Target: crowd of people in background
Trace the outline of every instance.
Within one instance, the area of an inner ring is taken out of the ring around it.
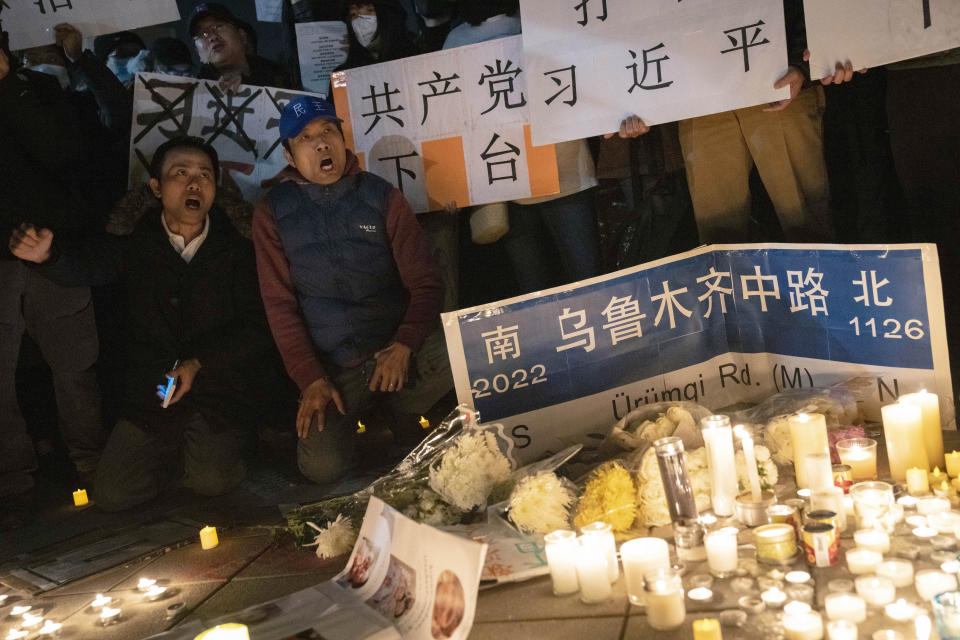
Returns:
[[[789,67],[774,87],[790,89],[783,101],[651,127],[629,113],[603,137],[556,144],[559,193],[543,197],[414,215],[398,190],[359,168],[345,141],[333,104],[299,97],[283,111],[279,130],[289,171],[262,203],[250,203],[221,179],[217,153],[202,140],[183,137],[155,150],[148,183],[127,191],[133,78],[140,71],[212,79],[230,93],[243,84],[300,89],[295,52],[258,52],[257,30],[224,4],[201,2],[184,19],[191,42],[163,36],[147,44],[133,31],[100,36],[84,51],[82,33],[69,23],[57,26],[52,44],[24,50],[0,39],[0,230],[9,241],[0,250],[0,528],[22,526],[31,511],[38,449],[24,418],[34,397],[24,390],[21,343],[33,345],[49,368],[61,437],[81,483],[94,485],[94,498],[105,508],[124,509],[151,499],[172,483],[211,496],[234,489],[264,439],[256,430],[270,424],[297,434],[299,470],[315,483],[333,483],[357,467],[356,423],[364,421],[394,426],[400,453],[418,440],[414,415],[440,416],[453,405],[452,381],[439,323],[439,312],[578,281],[708,242],[936,242],[944,277],[960,267],[960,48],[867,71],[838,60],[834,76],[811,81],[801,1],[784,0]],[[347,26],[345,70],[523,33],[518,0],[285,0],[283,31],[292,42],[295,22],[342,20]],[[960,314],[960,291],[943,277],[950,351],[960,359],[960,335],[948,322]],[[360,221],[377,231],[376,241],[359,240],[342,220]],[[155,388],[167,375],[178,384],[162,408]]]

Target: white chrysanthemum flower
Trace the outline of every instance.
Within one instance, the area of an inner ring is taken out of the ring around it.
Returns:
[[[514,489],[509,501],[509,517],[524,533],[540,533],[545,534],[558,529],[570,529],[570,509],[574,501],[574,495],[553,472],[543,471],[534,475],[522,479]]]
[[[440,496],[429,488],[423,488],[419,493],[417,499],[403,510],[404,515],[416,521],[433,526],[442,526],[455,524],[460,521],[462,514],[459,510],[443,501]]]
[[[349,519],[338,513],[338,517],[322,528],[311,522],[305,523],[318,532],[313,542],[305,546],[317,546],[316,555],[320,558],[333,558],[350,552],[355,544],[358,534]]]
[[[778,478],[778,471],[776,465],[770,458],[769,451],[764,447],[756,447],[755,451],[757,468],[761,490],[766,491],[774,491]],[[740,491],[750,491],[750,481],[745,457],[743,451],[737,451],[735,455],[735,464],[738,483]],[[760,449],[763,449],[765,454],[765,460],[761,461],[758,454]]]
[[[771,454],[768,448],[762,445],[756,445],[754,451],[755,458],[758,463],[762,463],[766,462],[771,459]]]
[[[494,485],[508,479],[511,471],[510,463],[499,449],[491,432],[468,433],[461,435],[456,444],[444,452],[438,465],[430,468],[429,475],[430,487],[449,503],[462,510],[466,511],[485,503]]]
[[[789,426],[789,416],[778,416],[769,421],[764,432],[764,440],[774,460],[780,464],[787,465],[793,463],[793,454],[792,441]]]

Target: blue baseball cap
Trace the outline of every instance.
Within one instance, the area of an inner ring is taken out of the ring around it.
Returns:
[[[336,122],[343,122],[337,116],[334,105],[327,100],[311,96],[301,95],[291,100],[282,110],[279,125],[280,140],[296,137],[310,122],[320,118]]]

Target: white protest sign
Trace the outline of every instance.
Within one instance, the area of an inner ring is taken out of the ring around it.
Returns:
[[[811,78],[815,79],[834,74],[836,63],[850,61],[855,69],[869,68],[960,47],[960,3],[956,0],[810,0],[804,0],[804,7],[808,48],[811,52],[810,65]]]
[[[879,406],[895,401],[899,394],[925,389],[939,393],[942,427],[954,430],[953,398],[939,270],[935,245],[833,245],[748,244],[707,246],[651,263],[558,288],[442,315],[458,400],[479,412],[482,421],[500,423],[516,442],[515,455],[526,462],[604,432],[632,410],[660,402],[686,400],[716,410],[739,403],[755,403],[783,390],[823,387],[856,377],[868,379],[857,402],[866,417],[879,421]]]
[[[527,78],[520,35],[482,43],[334,73],[333,92],[338,114],[343,120],[348,145],[357,155],[362,167],[399,187],[416,212],[437,210],[454,200],[460,207],[557,193],[559,188],[554,147],[533,145],[530,135],[530,117]]]
[[[521,0],[523,37],[534,144],[546,144],[603,134],[616,130],[623,118],[635,114],[651,125],[773,102],[789,96],[788,89],[775,90],[772,85],[787,72],[787,51],[782,0],[645,0],[639,3],[622,0],[588,0],[558,3],[554,0]]]
[[[347,25],[341,21],[320,21],[322,22],[299,23],[295,24],[301,79],[302,85],[305,89],[325,95],[329,89],[331,72],[347,60]]]
[[[261,22],[282,22],[282,0],[255,0],[256,8],[257,20]]]
[[[87,37],[117,32],[167,22],[180,21],[180,14],[175,0],[9,0],[3,4],[2,17],[4,29],[8,31],[11,48],[15,50],[55,43],[54,26],[60,23],[69,23],[75,26]]]
[[[278,124],[281,110],[291,98],[305,93],[269,87],[242,85],[234,94],[225,94],[214,80],[203,80],[158,74],[138,74],[134,84],[134,100],[130,152],[130,185],[147,180],[147,167],[155,149],[166,140],[183,135],[202,137],[217,150],[222,169],[240,188],[247,200],[257,201],[270,186],[269,181],[287,166],[278,137]]]

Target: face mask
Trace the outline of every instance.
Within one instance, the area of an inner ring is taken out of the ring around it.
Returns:
[[[352,20],[351,24],[354,34],[362,47],[367,48],[373,41],[377,31],[377,20],[376,16],[370,15],[360,15]]]
[[[121,58],[113,56],[107,57],[106,65],[122,83],[126,83],[131,80],[133,76],[127,69],[127,64],[130,60],[130,58]]]
[[[53,76],[57,79],[62,89],[65,89],[70,86],[70,79],[69,74],[66,68],[59,65],[43,64],[39,64],[28,67],[31,70]]]
[[[126,65],[127,72],[132,76],[139,72],[149,72],[153,70],[153,64],[149,50],[143,49],[137,55],[129,59]]]

